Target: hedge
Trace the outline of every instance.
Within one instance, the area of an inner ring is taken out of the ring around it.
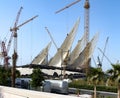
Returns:
[[[93,90],[94,89],[94,85],[83,84],[79,84],[74,82],[73,83],[69,83],[69,87],[74,88],[85,89],[89,90]],[[97,85],[96,87],[97,91],[102,91],[111,92],[115,92],[116,93],[117,92],[117,88],[113,86],[105,86]]]

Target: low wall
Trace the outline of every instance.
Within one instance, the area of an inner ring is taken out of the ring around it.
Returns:
[[[97,98],[117,98],[117,93],[110,92],[96,91],[97,95]],[[93,93],[93,90],[90,90],[80,89],[80,94],[88,94],[93,95],[94,91]],[[69,88],[69,92],[72,93],[76,93],[76,88]]]
[[[54,94],[50,93],[42,92],[35,91],[22,89],[9,87],[0,86],[0,98],[78,98],[77,96],[63,95],[58,94]],[[85,98],[87,97],[78,97],[80,98]]]

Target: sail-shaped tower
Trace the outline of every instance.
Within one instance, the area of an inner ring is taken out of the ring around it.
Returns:
[[[48,52],[51,45],[51,41],[39,54],[35,57],[31,63],[32,64],[39,64],[40,65],[47,64],[48,60],[47,62],[48,58]]]
[[[60,48],[58,50],[54,57],[50,60],[49,65],[50,66],[61,67],[65,67],[63,66],[62,65],[63,62],[70,50],[75,37],[77,30],[79,26],[80,19],[78,19],[75,24],[71,30],[69,34],[67,34],[67,36]]]
[[[86,68],[86,65],[85,65],[89,60],[92,56],[93,53],[98,39],[98,35],[99,35],[97,32],[90,42],[88,42],[88,43],[84,49],[79,55],[77,59],[70,65],[68,66],[71,68],[76,68],[74,69],[79,68]]]

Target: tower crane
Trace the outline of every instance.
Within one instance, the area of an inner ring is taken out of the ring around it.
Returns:
[[[98,47],[99,50],[102,54],[101,61],[98,55],[98,66],[101,67],[102,67],[103,58],[105,57],[110,63],[111,65],[111,62],[107,56],[105,54],[106,48],[109,38],[110,37],[107,37],[103,51],[99,48]]]
[[[6,48],[5,41],[2,41],[1,44],[1,52],[2,50],[1,54],[2,52],[3,61],[3,65],[5,69],[7,69],[9,64],[9,61],[10,57],[8,55],[7,49]]]
[[[18,31],[20,27],[27,23],[31,21],[37,17],[39,16],[37,15],[35,16],[26,21],[19,25],[17,25],[18,23],[18,21],[20,14],[22,8],[20,8],[19,12],[18,12],[16,20],[13,28],[10,28],[11,33],[12,31],[11,39],[9,44],[11,44],[12,38],[14,38],[14,52],[12,56],[12,65],[13,63],[12,72],[12,86],[15,87],[15,71],[16,67],[17,57],[18,56],[17,53],[17,29]]]
[[[107,42],[108,44],[109,37],[107,37],[104,48],[103,52],[104,54],[103,53],[101,60],[101,64],[103,61],[104,55],[106,50]]]
[[[37,15],[33,17],[21,24],[10,29],[10,30],[12,33],[12,39],[14,36],[14,51],[17,52],[17,38],[16,40],[17,36],[17,30],[19,30],[19,26],[20,27],[27,23],[31,21],[37,17],[39,16]]]
[[[85,14],[84,19],[84,26],[85,40],[84,39],[85,42],[85,46],[86,46],[89,40],[89,9],[90,7],[89,0],[86,0],[84,5],[85,11],[84,16]],[[70,4],[55,12],[56,14],[66,9],[79,2],[80,2],[80,0],[76,0],[76,1]]]
[[[84,42],[85,48],[89,41],[89,9],[90,7],[89,0],[86,0],[84,6],[85,11],[84,12],[84,34],[85,32],[84,36],[85,35],[84,39],[85,37]],[[88,70],[91,62],[91,58],[87,61],[87,60],[84,60],[88,62],[85,62],[84,64],[86,67],[86,74],[88,74],[89,70]],[[86,55],[87,57],[86,52],[84,56],[85,56],[85,59],[87,58]]]
[[[89,41],[89,9],[90,7],[89,0],[85,0],[85,4],[84,5],[85,11],[84,16],[85,14],[84,19],[84,31],[85,35],[84,44],[85,42],[84,46],[86,46]],[[72,3],[57,11],[55,12],[58,13],[66,9],[79,2],[81,0],[78,0]],[[90,64],[91,60],[91,58],[88,62],[84,62],[86,63],[84,64],[86,67],[86,75],[88,72],[88,68]],[[85,55],[84,56],[88,56],[86,55]],[[84,58],[86,59],[87,57]],[[86,61],[88,60],[84,60]]]
[[[6,69],[8,68],[9,62],[10,57],[8,55],[10,48],[13,37],[13,33],[12,33],[8,42],[8,43],[7,47],[5,41],[2,41],[1,43],[2,51],[2,55],[4,59],[4,64],[3,64]],[[20,8],[17,14],[16,19],[14,26],[14,28],[17,26],[20,15],[21,11],[22,11],[23,7],[20,7]]]
[[[99,50],[104,56],[111,65],[112,63],[110,60],[100,48],[98,48]]]

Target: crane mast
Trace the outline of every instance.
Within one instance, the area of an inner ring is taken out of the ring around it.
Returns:
[[[89,39],[89,9],[90,7],[89,0],[86,0],[85,2],[84,9],[85,7],[85,11],[84,15],[85,13],[84,19],[85,17],[84,22],[84,26],[85,40],[85,45],[88,43]]]
[[[85,38],[84,40],[84,44],[85,48],[87,44],[88,44],[89,40],[89,9],[90,7],[89,0],[86,0],[84,6],[85,11],[84,14],[84,31],[85,35],[84,33],[85,37],[83,38]],[[84,60],[88,62],[85,62],[84,64],[86,67],[85,71],[86,69],[86,74],[90,73],[89,72],[89,67],[91,62],[91,58],[87,61],[88,60]],[[85,53],[84,57],[85,55],[85,59],[87,59],[87,57],[86,57],[88,52],[86,53]],[[89,50],[88,49],[88,51],[89,51]]]

